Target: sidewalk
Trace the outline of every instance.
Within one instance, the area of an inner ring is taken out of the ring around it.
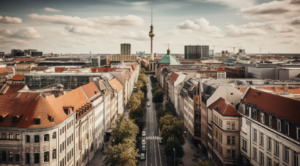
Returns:
[[[98,149],[94,155],[94,156],[90,162],[89,161],[89,165],[94,166],[92,165],[99,166],[104,166],[104,162],[103,164],[105,157],[105,155],[104,155],[102,150],[100,149]],[[104,153],[106,153],[108,149],[108,145],[107,143],[108,143],[112,140],[110,138],[109,142],[106,143],[105,143],[104,148]]]
[[[208,157],[196,146],[195,146],[189,137],[190,137],[188,134],[186,138],[185,136],[185,140],[186,142],[183,146],[183,147],[185,154],[183,158],[182,159],[183,162],[185,166],[190,166],[196,162],[200,158],[202,161],[204,156],[205,160],[208,160]],[[193,155],[196,155],[199,150],[198,158],[193,161]]]

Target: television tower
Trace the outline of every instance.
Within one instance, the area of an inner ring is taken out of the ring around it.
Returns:
[[[153,30],[153,10],[151,5],[151,24],[150,29],[149,36],[151,40],[151,60],[154,60],[153,53],[153,38],[155,35],[154,31]]]

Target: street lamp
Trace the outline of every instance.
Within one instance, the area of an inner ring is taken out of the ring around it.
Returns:
[[[174,166],[175,166],[175,152],[176,154],[175,148],[173,148],[174,154]]]
[[[114,142],[115,140],[113,138],[112,142],[113,140],[113,145],[114,147]]]

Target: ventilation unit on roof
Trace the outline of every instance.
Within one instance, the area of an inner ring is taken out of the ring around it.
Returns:
[[[257,93],[257,97],[258,96],[261,94],[258,90],[256,93]]]

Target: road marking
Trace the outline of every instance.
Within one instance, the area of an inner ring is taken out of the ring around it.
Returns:
[[[159,144],[157,144],[158,146],[159,155],[160,159],[160,165],[162,166],[161,156],[160,153],[160,149]]]

